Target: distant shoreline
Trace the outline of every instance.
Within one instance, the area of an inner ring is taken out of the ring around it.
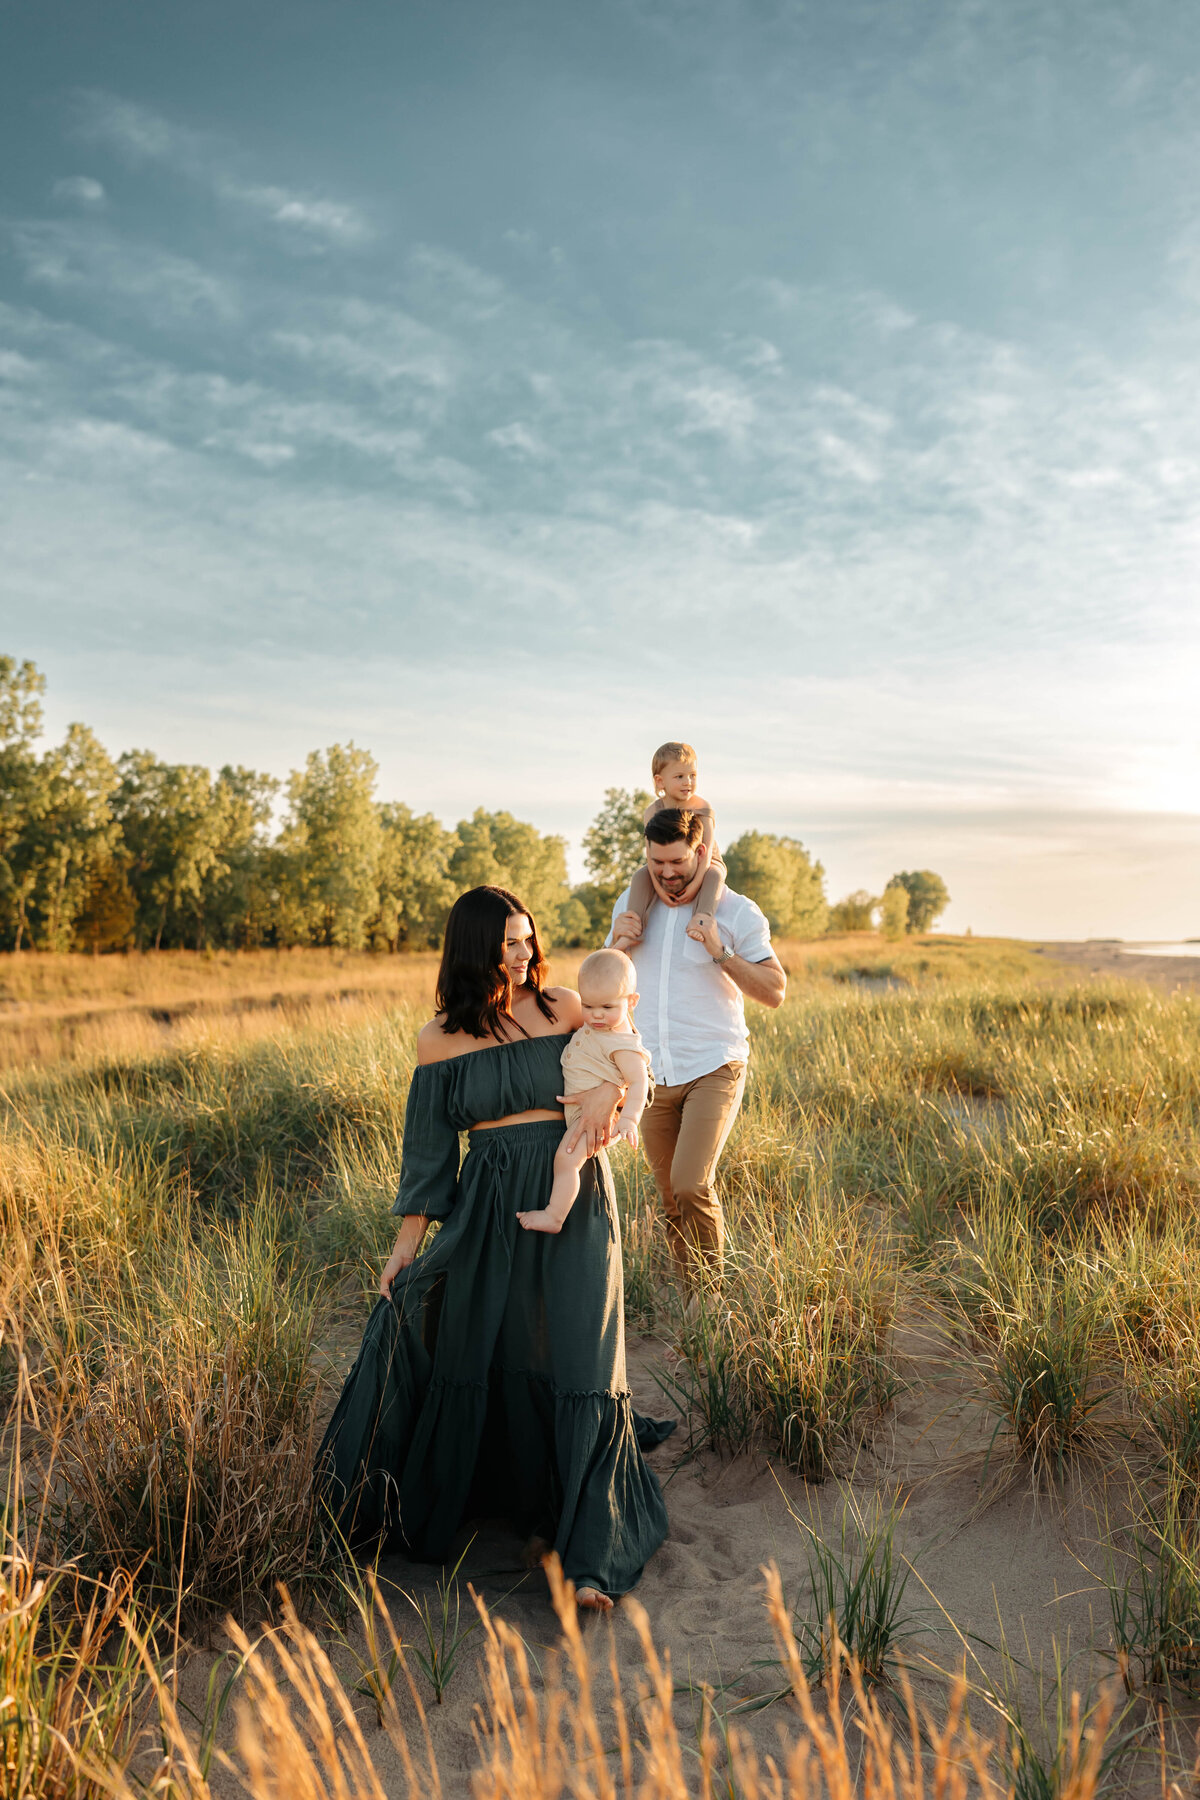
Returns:
[[[1143,982],[1166,991],[1200,992],[1200,942],[1196,946],[1195,957],[1177,954],[1157,955],[1149,952],[1132,955],[1125,952],[1123,940],[1056,942],[1042,940],[1025,940],[1032,949],[1058,961],[1078,968],[1083,974]]]

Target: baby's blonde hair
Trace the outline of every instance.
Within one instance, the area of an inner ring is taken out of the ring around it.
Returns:
[[[602,948],[585,957],[579,967],[577,978],[581,991],[587,981],[594,979],[598,984],[613,981],[617,984],[617,994],[622,997],[636,991],[636,968],[627,954],[617,948]]]
[[[669,764],[676,762],[695,769],[698,763],[697,755],[693,747],[685,742],[670,741],[660,746],[653,754],[651,767],[653,776],[659,775]]]

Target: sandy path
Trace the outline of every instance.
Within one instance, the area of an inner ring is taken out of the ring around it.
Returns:
[[[897,1495],[905,1507],[896,1543],[915,1568],[905,1600],[914,1633],[907,1645],[920,1695],[938,1713],[944,1683],[930,1668],[957,1669],[967,1644],[979,1659],[975,1680],[998,1675],[1001,1629],[1020,1660],[1053,1668],[1053,1641],[1070,1648],[1070,1684],[1087,1693],[1110,1674],[1107,1596],[1089,1571],[1099,1567],[1100,1515],[1122,1516],[1125,1501],[1119,1482],[1105,1495],[1098,1480],[1037,1500],[1023,1475],[1004,1495],[981,1505],[980,1482],[989,1427],[936,1346],[911,1327],[906,1335],[909,1384],[888,1421],[844,1481],[811,1485],[760,1454],[725,1461],[710,1452],[687,1455],[686,1425],[651,1457],[669,1503],[670,1533],[636,1591],[660,1648],[669,1648],[678,1694],[676,1714],[682,1740],[694,1743],[701,1682],[715,1688],[725,1711],[778,1686],[759,1570],[770,1559],[779,1564],[791,1602],[811,1615],[804,1532],[793,1513],[834,1544],[848,1495],[863,1509]],[[555,1655],[559,1632],[542,1575],[521,1571],[518,1538],[499,1526],[485,1526],[469,1549],[463,1575],[523,1638],[541,1671]],[[427,1707],[433,1740],[447,1794],[466,1794],[478,1753],[473,1735],[481,1645],[477,1635],[466,1647],[444,1705]],[[380,1567],[405,1641],[420,1640],[418,1621],[404,1593],[436,1600],[435,1571],[391,1558]],[[673,1357],[669,1346],[644,1337],[630,1342],[630,1376],[638,1409],[658,1417],[671,1412],[654,1377]],[[781,1730],[794,1736],[798,1720],[789,1701],[736,1717],[762,1753],[777,1753]],[[627,1693],[635,1691],[641,1653],[629,1610],[618,1606],[611,1620]],[[364,1698],[359,1711],[389,1793],[405,1791],[399,1763]],[[607,1665],[609,1622],[590,1617],[585,1628],[601,1663]],[[1037,1684],[1026,1675],[1020,1683],[1027,1716],[1037,1716]],[[1152,1758],[1133,1773],[1136,1790],[1158,1785]],[[400,1710],[417,1738],[413,1703],[404,1693]],[[189,1686],[200,1684],[207,1657],[189,1669]],[[606,1665],[597,1672],[601,1698],[610,1691]],[[975,1715],[986,1730],[989,1716],[981,1701]],[[342,1651],[337,1660],[349,1676],[353,1661]]]

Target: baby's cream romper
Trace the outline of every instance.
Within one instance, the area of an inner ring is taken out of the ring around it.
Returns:
[[[585,1024],[575,1032],[562,1054],[562,1067],[564,1080],[565,1112],[568,1122],[573,1123],[580,1110],[580,1103],[571,1101],[572,1094],[579,1094],[603,1082],[626,1085],[626,1078],[613,1060],[615,1052],[632,1051],[642,1056],[649,1067],[650,1057],[636,1028],[628,1032],[598,1031]]]

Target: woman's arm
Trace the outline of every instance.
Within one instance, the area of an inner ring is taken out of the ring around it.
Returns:
[[[428,1217],[421,1215],[410,1215],[405,1217],[391,1254],[381,1274],[378,1292],[386,1299],[391,1298],[392,1284],[397,1275],[409,1267],[415,1258],[429,1223]]]
[[[395,1276],[408,1267],[415,1258],[430,1222],[448,1217],[455,1203],[459,1162],[459,1133],[448,1116],[445,1085],[437,1065],[446,1063],[447,1036],[436,1019],[428,1023],[418,1035],[418,1065],[411,1080],[405,1108],[404,1136],[399,1191],[391,1211],[403,1219],[391,1254],[380,1276],[380,1293],[388,1298]]]

